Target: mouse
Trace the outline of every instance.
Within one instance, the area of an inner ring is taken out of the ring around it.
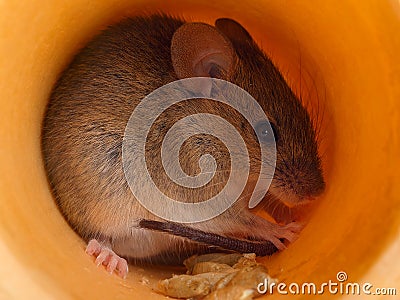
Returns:
[[[246,140],[250,167],[250,174],[244,190],[234,205],[216,217],[202,222],[182,224],[165,220],[153,214],[141,205],[132,193],[125,178],[122,160],[122,146],[127,123],[135,108],[145,96],[163,85],[185,78],[208,77],[227,81],[245,90],[258,102],[268,118],[270,128],[267,139],[274,138],[276,145],[276,168],[263,202],[278,201],[290,207],[311,202],[325,190],[325,184],[315,129],[311,117],[299,99],[294,93],[279,70],[242,25],[233,19],[218,18],[213,25],[200,22],[190,22],[164,14],[128,17],[106,28],[81,49],[62,73],[52,90],[43,120],[41,146],[49,184],[59,209],[69,224],[87,243],[86,252],[93,257],[96,265],[104,265],[107,271],[125,277],[128,273],[128,263],[176,263],[194,253],[220,250],[246,252],[254,252],[259,255],[269,255],[283,249],[297,238],[303,225],[295,221],[283,224],[255,215],[248,205],[249,195],[254,187],[260,168],[260,142],[254,128],[232,107],[207,99],[181,102],[167,109],[153,123],[146,140],[146,157],[149,162],[148,170],[157,186],[177,201],[201,202],[215,195],[225,185],[230,164],[224,144],[213,136],[198,134],[183,142],[179,157],[184,171],[192,177],[201,172],[198,161],[203,153],[212,154],[217,164],[215,175],[204,187],[188,189],[170,181],[162,168],[160,144],[174,123],[186,116],[199,113],[215,114],[230,122]],[[144,179],[139,183],[143,189],[150,188]]]

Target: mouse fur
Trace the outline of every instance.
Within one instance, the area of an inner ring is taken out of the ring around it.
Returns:
[[[212,29],[205,26],[199,35],[204,35],[204,39],[189,38],[185,31],[172,49],[174,35],[186,22],[181,19],[164,15],[152,15],[128,18],[105,29],[77,54],[69,66],[61,75],[52,91],[43,122],[42,141],[43,156],[50,184],[59,208],[73,229],[86,240],[96,239],[107,244],[117,255],[135,260],[167,263],[181,259],[194,252],[206,251],[210,246],[193,242],[185,238],[157,231],[135,227],[142,219],[162,221],[140,205],[131,192],[125,179],[122,163],[122,145],[126,124],[135,107],[141,99],[157,88],[181,78],[206,75],[230,81],[249,92],[259,103],[273,126],[277,150],[277,163],[273,181],[266,197],[277,199],[290,205],[298,205],[321,194],[325,187],[315,133],[310,116],[267,55],[263,52],[240,24],[230,19],[218,19]],[[189,175],[199,173],[198,158],[205,153],[211,153],[218,163],[218,172],[210,183],[201,189],[188,190],[170,182],[160,168],[160,142],[168,130],[178,119],[191,114],[205,112],[216,114],[231,122],[242,135],[249,137],[248,145],[252,175],[239,201],[223,214],[209,221],[187,225],[192,228],[233,238],[266,240],[283,250],[282,240],[294,240],[299,229],[293,224],[283,225],[275,224],[252,214],[247,206],[249,193],[254,186],[259,170],[259,146],[253,129],[234,109],[208,99],[201,99],[195,103],[182,102],[164,112],[153,125],[148,140],[147,155],[154,163],[149,166],[150,173],[167,194],[181,201],[201,201],[215,195],[224,185],[229,167],[226,148],[217,140],[205,135],[198,135],[185,142],[181,153],[182,167]],[[201,63],[199,68],[191,69],[190,63],[202,55],[204,50],[210,60]],[[220,39],[210,52],[207,47],[209,31]]]

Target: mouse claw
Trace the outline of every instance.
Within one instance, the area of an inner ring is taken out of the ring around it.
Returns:
[[[104,265],[107,271],[111,274],[115,271],[121,278],[126,278],[128,271],[128,265],[127,261],[119,256],[113,251],[109,248],[103,245],[96,240],[92,238],[89,242],[86,248],[86,253],[90,255],[95,257],[95,263],[97,266]]]

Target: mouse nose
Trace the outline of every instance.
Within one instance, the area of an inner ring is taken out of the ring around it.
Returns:
[[[323,178],[321,173],[320,173],[316,175],[307,176],[303,176],[295,178],[294,179],[293,185],[292,185],[296,195],[300,198],[309,200],[313,200],[323,192],[325,188],[325,182]]]
[[[308,170],[289,172],[286,173],[286,188],[291,191],[299,200],[305,201],[314,199],[318,196],[324,191],[325,187],[325,182],[323,178],[322,173],[319,169],[313,170],[308,169]]]

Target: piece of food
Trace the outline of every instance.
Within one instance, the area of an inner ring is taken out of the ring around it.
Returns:
[[[217,263],[213,262],[199,262],[193,266],[192,270],[190,274],[193,275],[204,273],[215,272],[230,272],[234,271],[234,268],[226,264]]]
[[[211,289],[209,279],[200,276],[182,275],[176,275],[171,278],[160,281],[158,285],[160,292],[168,296],[178,298],[189,298],[208,295]]]
[[[188,274],[190,274],[194,265],[201,262],[213,262],[222,264],[226,264],[230,266],[232,266],[238,262],[241,257],[242,259],[243,255],[242,254],[234,253],[230,254],[214,253],[210,253],[212,254],[196,255],[192,256],[184,261],[184,264],[188,270]]]
[[[266,279],[270,282],[277,282],[268,275],[267,269],[262,265],[257,263],[255,254],[226,254],[216,253],[189,257],[184,263],[188,270],[186,275],[174,275],[172,278],[163,280],[159,282],[159,288],[160,292],[168,296],[178,298],[211,300],[217,299],[248,300],[260,296],[256,287]]]

